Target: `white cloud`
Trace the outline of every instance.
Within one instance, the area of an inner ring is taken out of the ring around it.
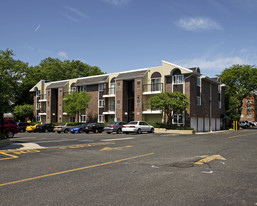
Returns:
[[[102,1],[110,4],[115,6],[119,6],[124,5],[130,2],[132,0],[102,0]]]
[[[77,23],[78,21],[79,23],[79,20],[67,14],[63,13],[61,13],[63,16],[72,21]]]
[[[37,32],[40,27],[40,24],[39,24],[34,31],[35,32]]]
[[[213,20],[209,18],[203,17],[189,17],[187,18],[183,18],[179,19],[176,23],[176,25],[186,30],[191,31],[197,31],[214,30],[222,30],[222,28],[218,23]]]
[[[67,6],[64,6],[64,7],[77,15],[83,17],[87,18],[89,16],[86,15],[82,12],[77,9]]]
[[[59,56],[63,58],[68,59],[67,53],[65,52],[59,52],[58,55]]]

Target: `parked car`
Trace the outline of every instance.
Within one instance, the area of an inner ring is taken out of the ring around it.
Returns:
[[[153,133],[154,131],[154,127],[145,122],[141,121],[132,121],[130,122],[122,127],[122,132],[126,134],[130,133],[134,133],[141,134],[142,132],[146,132]]]
[[[34,132],[34,130],[35,130],[37,125],[40,125],[38,124],[31,124],[27,126],[26,129],[27,132]]]
[[[44,124],[40,125],[37,125],[35,130],[33,131],[38,132],[53,132],[54,126],[53,124]]]
[[[13,120],[8,119],[4,119],[4,134],[6,135],[6,138],[13,138],[15,133],[16,135],[19,132],[18,129],[17,123]],[[2,122],[3,120],[0,120],[0,132],[2,128]]]
[[[30,123],[23,122],[19,122],[17,123],[19,132],[26,132],[26,127],[30,125]]]
[[[104,124],[102,123],[89,123],[86,128],[85,131],[87,134],[90,132],[98,133],[102,133],[104,129]]]
[[[54,131],[58,133],[65,132],[63,133],[67,133],[71,130],[70,129],[76,126],[74,123],[64,123],[62,124],[61,124],[57,126],[54,127]]]
[[[239,126],[243,128],[247,128],[251,126],[250,125],[248,121],[240,121],[239,124]]]
[[[117,132],[115,133],[120,134],[122,131],[122,126],[128,123],[124,122],[111,122],[111,123],[105,126],[104,129],[108,134],[112,133],[113,132]]]
[[[255,123],[251,121],[249,121],[249,123],[250,127],[254,127],[255,125]]]
[[[89,124],[87,123],[80,125],[76,127],[71,128],[70,131],[72,133],[80,133],[85,132],[86,126]]]

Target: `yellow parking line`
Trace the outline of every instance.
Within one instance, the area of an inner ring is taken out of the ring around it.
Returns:
[[[0,152],[0,154],[7,156],[9,157],[4,158],[0,158],[0,160],[13,159],[18,158],[18,156],[12,155],[5,152]]]
[[[131,157],[118,160],[110,162],[100,163],[101,164],[92,165],[84,167],[72,169],[71,170],[67,170],[59,172],[48,174],[34,177],[20,180],[4,183],[0,184],[0,186],[4,186],[19,183],[34,180],[43,178],[58,175],[68,173],[76,171],[84,170],[86,169],[93,168],[106,165],[115,164],[115,163],[124,161],[138,158],[152,155],[155,153],[147,153],[149,154],[145,154]]]
[[[245,134],[232,136],[231,137],[227,137],[230,139],[238,137],[247,136],[257,134],[257,132],[255,133]]]

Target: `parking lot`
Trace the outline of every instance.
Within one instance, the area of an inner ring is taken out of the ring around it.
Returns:
[[[226,131],[209,134],[186,135],[166,134],[108,134],[104,133],[98,134],[74,134],[36,133],[19,133],[12,140],[12,145],[0,148],[0,166],[1,177],[0,183],[1,191],[0,195],[1,199],[0,205],[257,205],[256,171],[257,167],[256,158],[257,129],[252,129],[236,131]]]

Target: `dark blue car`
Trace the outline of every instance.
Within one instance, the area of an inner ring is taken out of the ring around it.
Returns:
[[[86,127],[88,124],[89,123],[84,123],[86,124],[83,124],[79,126],[71,128],[70,131],[72,133],[80,133],[85,132]]]

